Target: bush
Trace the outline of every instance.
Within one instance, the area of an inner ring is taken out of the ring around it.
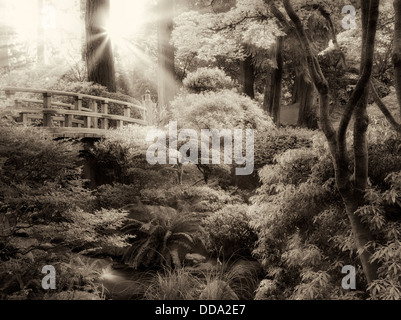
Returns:
[[[370,174],[372,184],[365,194],[366,205],[360,207],[357,212],[375,240],[371,243],[372,259],[379,262],[379,279],[367,286],[355,247],[350,225],[340,196],[335,184],[333,164],[327,144],[320,134],[314,135],[311,146],[286,151],[273,158],[273,164],[265,166],[259,171],[261,186],[251,200],[252,204],[248,212],[251,217],[250,224],[258,235],[257,245],[253,253],[261,261],[267,272],[267,277],[258,290],[258,298],[277,299],[364,299],[369,297],[373,299],[399,299],[400,262],[398,256],[391,253],[398,244],[401,217],[399,201],[401,194],[398,153],[396,152],[398,145],[391,134],[386,136],[382,133],[382,129],[373,127],[368,134],[372,143],[369,156]],[[341,278],[340,269],[347,264],[356,266],[359,291],[350,293],[338,288]],[[389,163],[381,161],[386,154],[389,159]],[[349,159],[354,158],[350,152]]]
[[[191,211],[196,212],[214,212],[221,209],[227,205],[241,202],[240,197],[232,196],[227,192],[222,190],[218,190],[205,186],[188,187],[186,186],[175,186],[167,189],[157,188],[159,189],[145,189],[141,191],[141,197],[144,202],[159,205],[171,207],[179,209],[180,208],[186,208]]]
[[[118,209],[124,206],[132,203],[134,198],[139,195],[140,191],[137,185],[125,184],[115,183],[111,185],[109,184],[101,185],[94,191],[95,203],[96,208],[114,209]]]
[[[141,221],[130,218],[128,222],[122,229],[124,232],[135,237],[130,246],[125,250],[124,257],[125,262],[134,268],[142,267],[159,267],[163,266],[168,267],[181,267],[183,261],[186,253],[190,252],[200,241],[200,220],[198,216],[194,214],[180,212],[168,210],[162,210],[162,208],[158,211],[153,211],[151,221]]]
[[[305,129],[298,129],[296,130],[287,128],[274,131],[269,130],[263,131],[259,131],[255,137],[255,169],[259,169],[268,164],[273,164],[276,156],[290,149],[296,149],[306,147],[310,147],[312,143],[313,132]]]
[[[195,71],[191,73],[189,73],[183,81],[184,88],[193,93],[202,93],[208,91],[217,91],[225,89],[230,89],[234,88],[234,83],[232,79],[228,76],[227,76],[223,70],[216,68],[200,68]]]
[[[394,138],[390,137],[389,139],[373,144],[369,145],[369,176],[373,183],[378,186],[385,187],[383,184],[386,176],[392,172],[401,170],[401,144],[399,139]]]
[[[202,284],[200,279],[189,272],[182,268],[172,270],[170,269],[165,269],[163,273],[157,273],[151,281],[145,293],[144,298],[147,300],[196,300],[199,296]]]
[[[95,144],[90,152],[90,156],[95,167],[99,168],[99,175],[102,174],[99,178],[98,185],[118,183],[123,184],[131,184],[130,188],[139,190],[145,188],[160,185],[160,180],[167,184],[177,179],[171,172],[165,171],[163,166],[159,165],[150,165],[146,159],[146,152],[149,144],[146,140],[146,133],[153,127],[146,127],[134,125],[125,127],[121,129],[108,131],[105,138]],[[107,189],[112,192],[110,188]]]
[[[246,97],[232,91],[225,90],[218,92],[209,92],[201,94],[186,94],[179,96],[171,103],[172,107],[172,119],[178,121],[178,126],[197,130],[206,129],[232,129],[237,128],[244,129],[248,128],[258,130],[269,129],[273,130],[274,126],[272,121],[255,102],[248,97]]]
[[[257,238],[256,234],[249,224],[250,218],[247,214],[247,205],[227,205],[222,209],[213,213],[203,220],[202,224],[208,236],[207,248],[213,253],[226,258],[236,255],[247,257],[250,257],[255,245]]]
[[[4,202],[1,212],[9,210],[15,215],[27,222],[32,218],[54,218],[72,207],[80,207],[90,211],[92,198],[89,191],[84,189],[84,180],[82,180],[79,153],[79,145],[71,142],[61,141],[55,141],[46,133],[37,128],[15,127],[0,127],[0,158],[2,162],[0,181],[1,194],[0,201]]]

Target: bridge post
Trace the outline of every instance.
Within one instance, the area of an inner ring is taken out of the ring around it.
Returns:
[[[155,106],[152,100],[151,99],[150,90],[146,90],[144,101],[144,105],[146,109],[144,117],[144,119],[147,123],[149,125],[154,125],[156,121],[155,120]]]
[[[65,122],[64,126],[68,128],[71,128],[72,126],[73,119],[73,115],[69,114],[65,115]]]
[[[98,112],[97,108],[97,104],[96,101],[92,100],[90,100],[90,108],[94,114]],[[98,128],[98,118],[92,117],[91,120],[91,127],[92,127],[96,129]]]
[[[132,117],[131,116],[131,111],[130,106],[126,105],[125,107],[124,105],[124,116],[128,118]]]
[[[5,90],[6,100],[6,107],[9,108],[13,107],[14,105],[12,99],[13,101],[12,97],[15,95],[15,91]]]
[[[75,101],[75,110],[81,111],[82,109],[82,95],[79,95],[74,97]]]
[[[52,97],[51,93],[45,92],[43,94],[43,108],[46,109],[50,109],[51,107],[51,103]],[[43,126],[46,127],[53,127],[53,117],[51,113],[45,113],[43,119]]]
[[[101,109],[102,114],[107,115],[108,113],[108,100],[106,100],[102,102]],[[102,118],[101,119],[101,129],[108,129],[109,126],[108,119]]]

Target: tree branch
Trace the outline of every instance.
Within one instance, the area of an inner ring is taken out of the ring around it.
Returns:
[[[340,122],[338,130],[338,137],[339,149],[341,153],[346,153],[346,133],[349,123],[354,112],[355,108],[362,97],[369,83],[373,66],[374,50],[375,40],[378,17],[379,12],[378,10],[379,0],[370,0],[370,4],[368,5],[362,1],[362,19],[364,23],[367,23],[367,34],[362,38],[365,38],[362,45],[362,60],[361,67],[362,73],[350,98]],[[371,17],[369,17],[369,12],[371,12]]]
[[[372,96],[376,104],[379,108],[387,120],[393,128],[393,129],[399,133],[401,133],[401,124],[398,123],[393,116],[387,107],[379,96],[375,87],[372,81],[370,81],[370,85]]]

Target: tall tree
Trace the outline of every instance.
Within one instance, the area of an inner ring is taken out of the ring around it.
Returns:
[[[336,184],[344,203],[346,212],[350,222],[355,242],[368,284],[377,278],[377,265],[370,261],[371,253],[367,245],[372,239],[371,233],[362,222],[357,209],[364,204],[364,193],[367,187],[368,175],[368,158],[366,132],[368,125],[368,119],[366,109],[369,84],[373,66],[373,59],[377,25],[379,13],[379,0],[361,0],[362,18],[362,27],[363,31],[360,76],[354,91],[347,105],[337,130],[335,130],[329,116],[329,85],[322,72],[317,56],[313,53],[309,39],[299,17],[293,8],[290,0],[283,0],[285,10],[294,24],[300,39],[300,45],[305,53],[310,73],[320,96],[320,125],[328,141],[334,165]],[[347,150],[346,133],[352,116],[354,116],[354,130],[353,134],[354,142],[353,146],[354,156],[353,172],[349,171],[350,163]]]
[[[45,3],[44,0],[38,0],[38,11],[40,19],[38,21],[37,31],[38,35],[37,46],[37,62],[43,64],[46,62],[45,59],[45,37],[43,21],[43,16]]]
[[[242,86],[243,93],[253,99],[254,99],[255,95],[254,89],[255,79],[255,68],[252,59],[252,55],[247,55],[244,59],[240,61],[240,82]]]
[[[80,11],[81,31],[81,57],[82,61],[86,61],[86,24],[85,20],[86,12],[86,0],[80,0],[79,5],[80,3]]]
[[[391,125],[393,129],[399,133],[401,133],[401,0],[394,0],[393,4],[395,13],[394,29],[393,42],[393,56],[392,56],[394,72],[394,85],[396,89],[397,98],[399,106],[400,112],[400,122],[396,119],[388,108],[383,102],[380,98],[378,93],[372,81],[371,84],[371,88],[372,96],[377,105]]]
[[[312,80],[309,76],[309,72],[305,72],[305,71],[302,67],[301,70],[297,72],[295,77],[293,95],[293,103],[299,103],[299,110],[297,126],[302,127],[306,127],[311,129],[315,129],[318,127],[316,115],[315,104],[315,88],[314,84]]]
[[[106,28],[110,12],[110,0],[86,0],[86,7],[85,21],[86,29],[86,61],[88,73],[88,80],[107,87],[110,92],[115,92],[116,90],[115,72],[114,59],[112,49],[111,40],[107,33]]]
[[[174,9],[174,0],[159,0],[157,5],[158,19],[157,23],[158,37],[158,105],[169,110],[170,104],[174,97],[176,92],[176,80],[174,58],[175,60],[174,48],[171,43],[171,39],[173,27]]]
[[[400,121],[401,119],[401,0],[394,0],[395,18],[394,34],[393,53],[393,60],[394,70],[395,84],[397,96],[399,104],[400,112]]]
[[[270,66],[266,78],[263,107],[268,113],[272,118],[276,125],[280,125],[280,112],[282,89],[283,67],[283,47],[284,37],[279,36],[281,37],[277,37],[276,43],[272,49],[272,56],[273,66]]]
[[[0,69],[1,71],[5,70],[8,71],[9,67],[9,55],[8,50],[9,52],[8,43],[8,31],[9,25],[8,27],[6,23],[2,24],[4,23],[0,24]],[[7,13],[6,8],[7,10],[6,4],[2,3],[0,3],[1,20],[0,21],[6,21],[6,15]]]

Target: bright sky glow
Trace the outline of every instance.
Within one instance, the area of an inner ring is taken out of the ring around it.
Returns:
[[[110,24],[108,32],[113,42],[119,44],[124,38],[140,33],[144,23],[148,21],[147,17],[146,8],[146,4],[147,0],[111,0]]]
[[[81,32],[81,28],[79,16],[79,12],[71,12],[71,7],[73,7],[73,1],[57,0],[52,0],[57,10],[51,5],[46,5],[42,13],[39,12],[37,1],[31,0],[0,0],[0,2],[5,3],[7,10],[1,10],[4,12],[0,16],[0,21],[6,25],[12,26],[18,35],[23,38],[36,38],[39,21],[47,32],[65,30],[71,33],[77,33]],[[128,36],[134,35],[140,32],[143,25],[147,20],[147,16],[146,9],[148,0],[111,0],[110,22],[108,28],[108,32],[113,41],[117,43]],[[77,2],[75,10],[80,10]]]

